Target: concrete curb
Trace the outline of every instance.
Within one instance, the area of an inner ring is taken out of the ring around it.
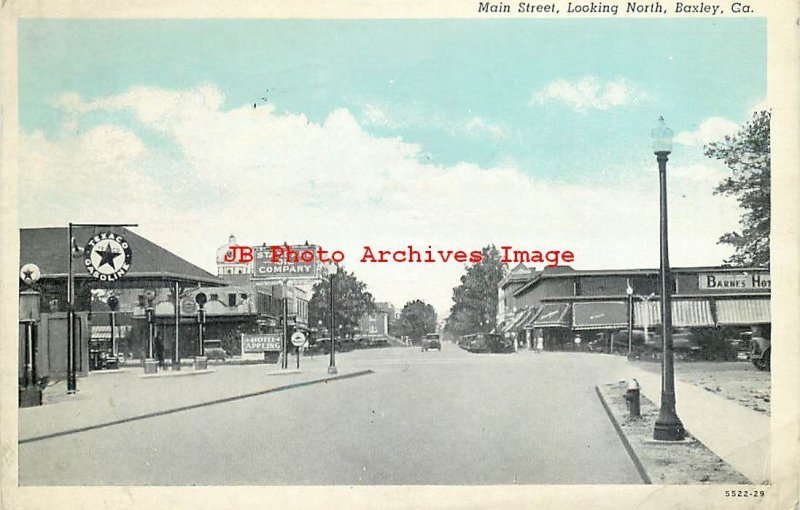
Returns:
[[[142,374],[137,377],[143,379],[164,378],[177,377],[210,374],[217,371],[210,369],[205,370],[185,370],[162,372],[154,374]]]
[[[640,460],[636,454],[626,436],[622,430],[613,413],[604,398],[598,386],[594,387],[602,405],[606,412],[625,449],[629,455],[640,476],[645,484],[652,484],[651,480]]]
[[[244,394],[222,398],[200,403],[187,405],[171,409],[153,412],[126,418],[96,424],[42,435],[18,440],[19,445],[98,429],[126,423],[200,408],[254,397],[322,383],[327,383],[331,381],[353,378],[374,373],[371,369],[351,373],[294,383]]]

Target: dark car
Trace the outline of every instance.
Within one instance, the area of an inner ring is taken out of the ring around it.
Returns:
[[[513,341],[506,339],[501,335],[488,333],[476,333],[461,337],[458,343],[459,347],[471,353],[507,353],[514,352]]]
[[[222,340],[204,340],[204,354],[209,361],[213,360],[225,362],[228,356],[227,352],[222,348]]]
[[[437,334],[427,334],[422,342],[422,351],[425,352],[429,350],[436,350],[441,351],[441,347],[440,336]]]

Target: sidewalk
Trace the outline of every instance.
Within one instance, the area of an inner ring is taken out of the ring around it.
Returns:
[[[678,415],[687,430],[713,452],[730,464],[755,484],[769,483],[770,477],[770,417],[757,412],[676,378],[675,387]],[[642,394],[660,407],[661,394],[661,375],[637,367],[635,362],[627,362],[625,379],[636,378],[640,384]]]
[[[130,369],[114,374],[92,375],[78,379],[78,393],[70,396],[63,395],[66,385],[62,382],[46,390],[57,394],[57,402],[37,407],[19,409],[19,441],[25,441],[34,438],[111,422],[129,420],[144,415],[163,413],[187,406],[196,406],[215,401],[322,380],[345,377],[364,372],[363,368],[349,368],[339,371],[338,376],[328,376],[327,371],[328,363],[326,359],[319,358],[314,360],[302,359],[300,372],[296,371],[292,362],[284,374],[273,364],[226,366],[221,364],[209,365],[209,373],[192,377],[164,377],[142,378],[142,369]],[[192,372],[192,368],[183,368],[178,374]]]

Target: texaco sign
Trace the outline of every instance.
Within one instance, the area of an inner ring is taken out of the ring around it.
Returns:
[[[122,277],[130,268],[132,256],[132,251],[125,238],[112,232],[104,232],[95,235],[89,240],[85,248],[85,256],[84,263],[87,270],[92,276],[102,281],[115,281]]]

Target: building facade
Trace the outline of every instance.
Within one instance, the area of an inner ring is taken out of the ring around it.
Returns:
[[[541,339],[547,348],[560,349],[590,348],[593,342],[599,345],[600,350],[613,348],[614,341],[627,343],[627,332],[629,319],[638,339],[650,344],[659,341],[658,327],[661,323],[659,273],[658,269],[575,270],[567,265],[539,271],[516,269],[499,283],[498,298],[502,311],[498,313],[498,332],[517,339],[521,344],[530,347]],[[693,337],[744,334],[769,338],[771,326],[770,307],[770,273],[765,268],[693,267],[689,268],[673,268],[671,289],[673,326]]]

